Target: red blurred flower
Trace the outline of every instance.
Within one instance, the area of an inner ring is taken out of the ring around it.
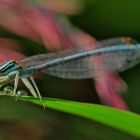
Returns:
[[[26,57],[22,54],[18,52],[6,49],[0,49],[0,63],[1,63],[8,60],[20,60]]]
[[[29,4],[22,0],[19,1],[15,0],[0,0],[0,26],[5,29],[20,35],[28,37],[44,43],[47,48],[53,50],[60,50],[65,49],[71,47],[76,47],[80,45],[85,46],[85,51],[86,49],[86,44],[90,42],[96,50],[96,48],[100,46],[98,46],[95,39],[86,33],[72,26],[67,19],[62,16],[51,11],[49,10],[52,9],[57,12],[57,6],[52,2],[55,0],[49,2],[45,9],[41,9],[33,5]],[[95,79],[95,87],[97,91],[102,102],[109,105],[119,108],[123,109],[127,109],[126,105],[122,99],[119,94],[120,93],[124,90],[124,83],[117,74],[113,73],[114,72],[107,70],[109,71],[104,71],[100,72],[96,71],[95,72],[99,77]],[[1,60],[0,61],[2,61],[6,59],[11,59],[24,58],[21,54],[6,50],[2,50],[0,56]],[[102,62],[103,57],[98,57],[93,59],[91,63],[95,63],[95,67],[99,67],[101,68],[104,66]],[[65,11],[67,10],[69,5],[64,6],[60,5],[59,4],[58,9],[59,12]],[[5,54],[9,54],[7,55],[2,55],[2,53]],[[54,5],[54,8],[50,6]],[[62,9],[59,8],[61,7]]]
[[[99,56],[97,57],[92,59],[92,60],[90,59],[91,62],[89,63],[94,63],[95,71],[94,70],[94,75],[97,74],[97,76],[98,77],[94,78],[95,87],[98,94],[102,103],[107,104],[114,107],[122,109],[128,109],[127,105],[125,103],[122,98],[121,99],[120,93],[123,93],[126,89],[126,85],[124,81],[119,77],[119,75],[109,70],[109,69],[105,71],[104,68],[105,65],[103,64],[102,59],[105,59],[101,56]],[[92,44],[92,48],[96,48],[100,47],[100,43],[99,45],[97,44],[95,39],[86,33],[79,30],[76,31],[74,38],[79,41],[76,42],[80,42],[81,45],[84,45],[85,43],[85,51],[86,49],[86,44]],[[98,67],[99,69],[103,69],[103,71],[98,71]]]

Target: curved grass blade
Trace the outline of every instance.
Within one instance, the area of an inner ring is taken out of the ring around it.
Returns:
[[[49,98],[43,98],[42,100],[44,104],[47,108],[49,108],[64,112],[79,116],[84,118],[92,120],[117,129],[124,132],[135,136],[140,138],[140,116],[136,114],[131,112],[123,111],[104,106],[92,104],[76,102],[72,101],[61,100],[57,99]],[[20,100],[36,104],[42,106],[42,105],[39,99],[31,97],[23,96],[25,97],[20,97],[19,100]]]

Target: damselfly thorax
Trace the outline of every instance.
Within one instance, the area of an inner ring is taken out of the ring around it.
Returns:
[[[14,60],[10,60],[10,61],[5,62],[0,65],[0,85],[6,84],[7,83],[11,81],[15,81],[14,86],[13,96],[14,95],[18,96],[16,94],[16,92],[17,88],[19,79],[19,77],[24,84],[29,90],[34,97],[38,97],[41,98],[41,96],[36,84],[32,76],[31,75],[30,71],[25,71],[24,68],[15,61]],[[27,77],[29,77],[31,81],[31,82],[29,81]]]

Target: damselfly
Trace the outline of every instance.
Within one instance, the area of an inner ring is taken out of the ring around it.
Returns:
[[[119,38],[120,39],[116,39],[106,40],[101,42],[98,44],[102,47],[101,48],[93,49],[92,43],[85,47],[87,48],[79,47],[75,48],[66,50],[60,52],[56,52],[48,54],[39,54],[32,56],[20,61],[12,61],[4,62],[4,63],[0,65],[0,84],[4,84],[12,80],[15,80],[15,85],[14,94],[16,90],[18,83],[18,79],[21,78],[22,80],[26,85],[26,86],[32,90],[30,84],[27,79],[27,77],[30,77],[34,85],[39,97],[41,98],[41,96],[37,87],[32,77],[31,77],[35,72],[42,71],[47,72],[48,74],[63,78],[73,79],[77,79],[94,78],[101,75],[97,75],[94,72],[97,67],[94,67],[94,62],[89,60],[96,58],[100,56],[102,57],[103,64],[103,68],[98,67],[98,71],[110,70],[116,72],[124,71],[125,70],[132,67],[140,62],[140,44],[132,40],[131,44],[127,43]],[[33,96],[37,96],[33,91]]]

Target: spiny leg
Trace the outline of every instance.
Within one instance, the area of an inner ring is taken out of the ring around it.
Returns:
[[[18,95],[16,93],[18,85],[19,80],[19,76],[20,72],[18,69],[17,71],[11,72],[10,75],[0,77],[0,82],[1,84],[5,84],[11,81],[11,77],[15,77],[14,78],[14,87],[13,92],[12,91],[9,95],[13,96],[13,95],[17,97],[18,99]],[[12,78],[12,79],[13,79],[13,78]]]
[[[35,89],[37,94],[41,101],[42,98],[40,92],[34,79],[31,75],[30,78],[30,79]]]
[[[21,78],[21,79],[24,84],[28,89],[34,97],[38,97],[37,94],[29,80],[26,78]]]
[[[21,79],[24,84],[29,90],[34,97],[38,97],[39,97],[41,102],[42,102],[43,107],[45,108],[45,105],[43,104],[41,95],[39,90],[37,86],[35,81],[31,75],[30,78],[31,82],[26,78],[21,78]],[[33,86],[31,85],[33,84]],[[32,84],[31,83],[32,81]],[[34,90],[34,88],[35,88],[35,89]],[[37,95],[38,95],[39,96],[37,96]]]
[[[13,95],[15,95],[18,99],[17,93],[16,95],[17,86],[18,88],[19,76],[19,71],[16,71],[15,80],[14,84],[14,88]]]
[[[31,75],[30,77],[31,81],[37,93],[39,98],[40,98],[40,102],[41,101],[44,108],[45,110],[45,105],[43,104],[42,97],[36,83],[33,77]]]

